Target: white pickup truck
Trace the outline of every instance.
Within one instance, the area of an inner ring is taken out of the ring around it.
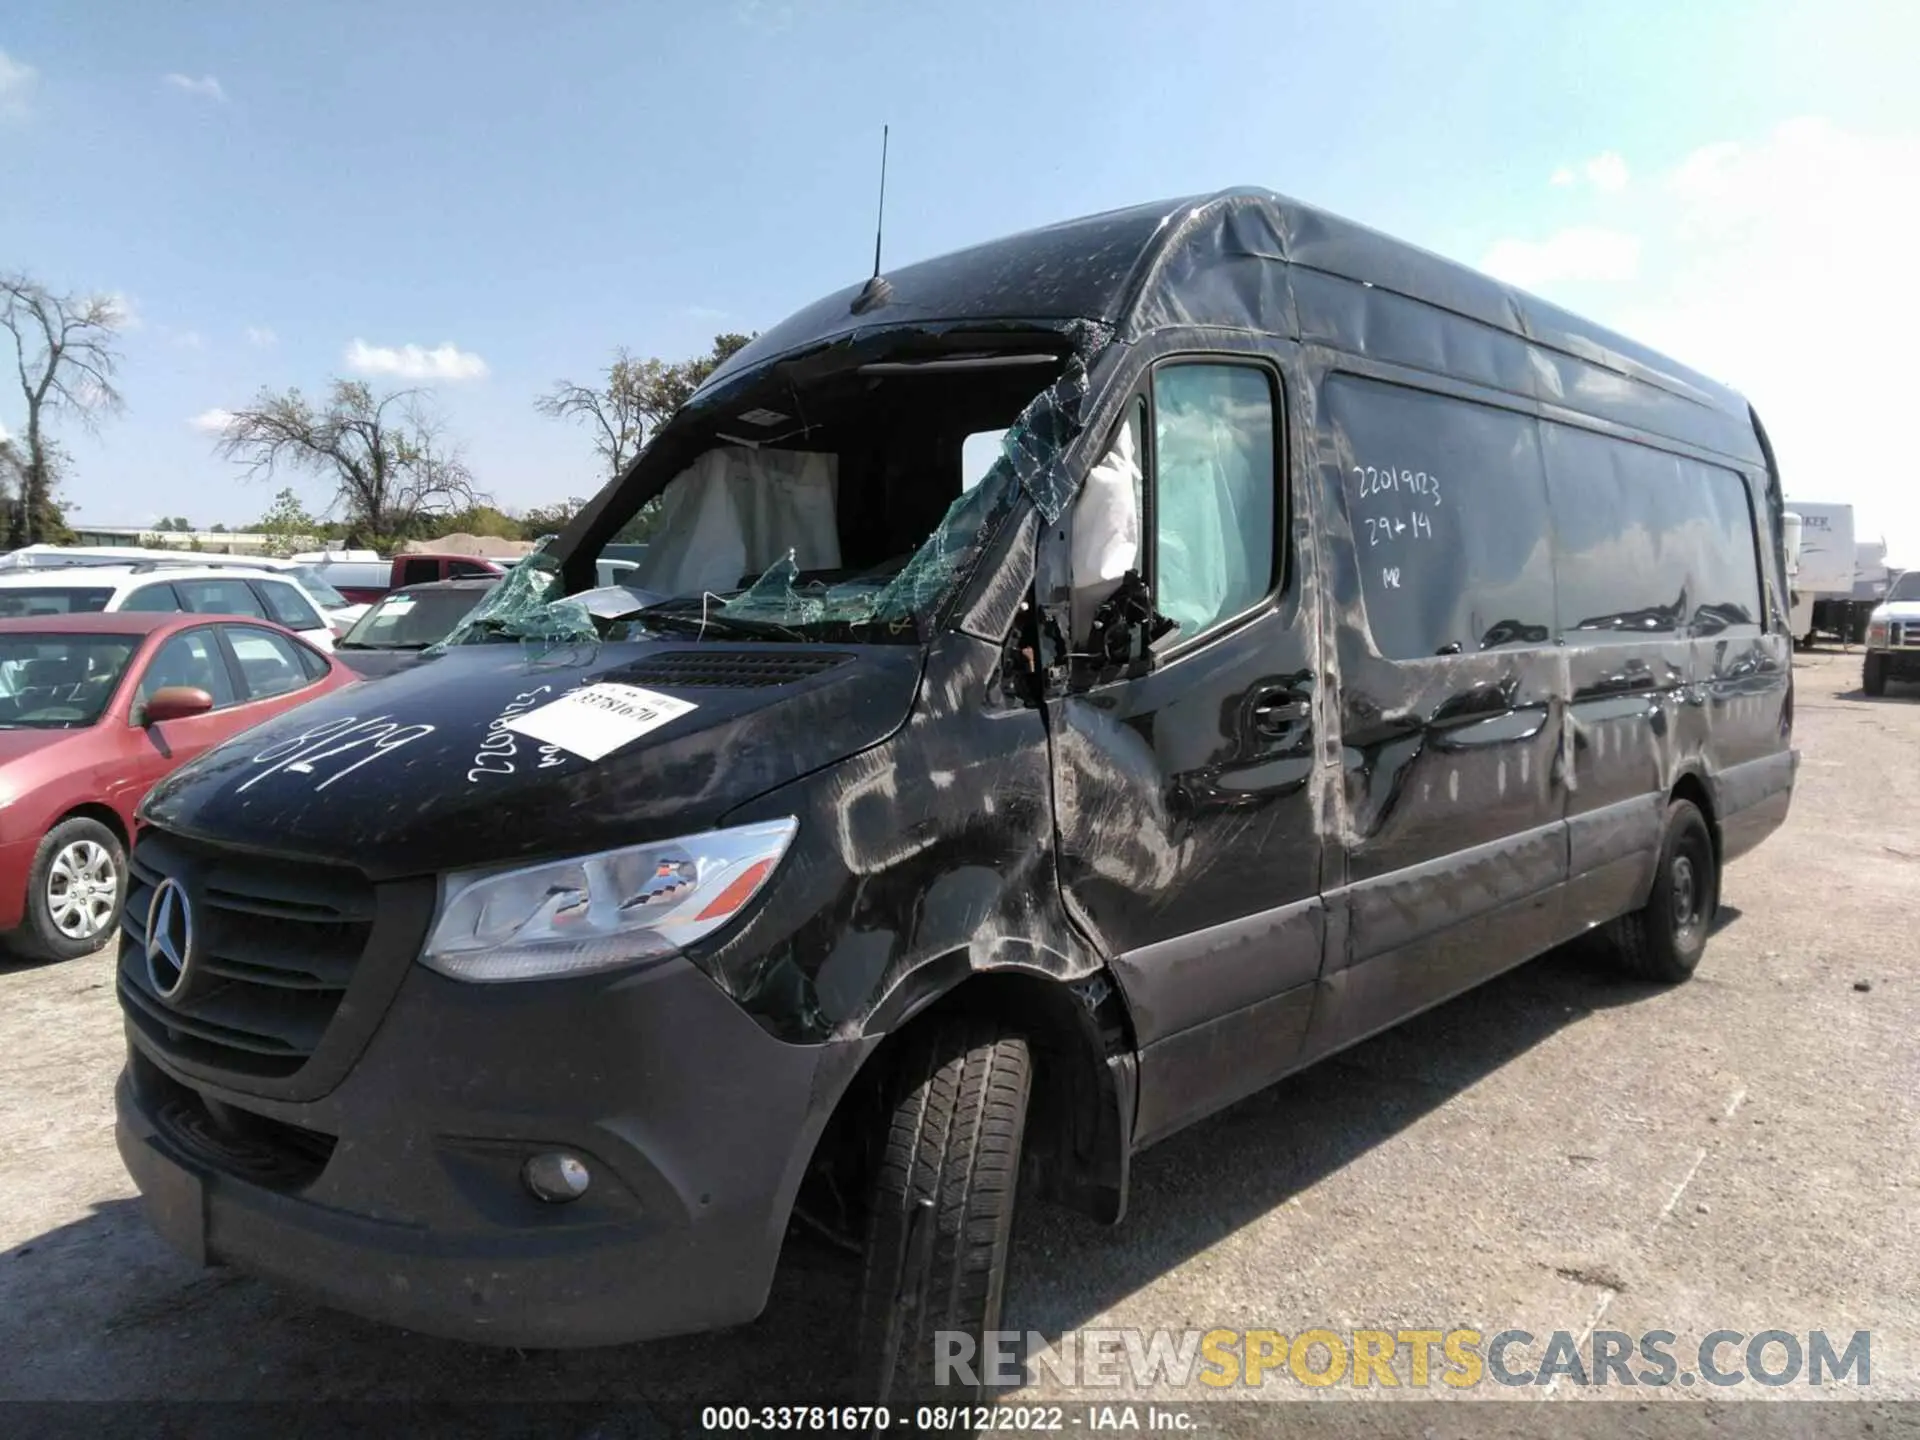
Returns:
[[[1907,570],[1891,583],[1884,601],[1873,610],[1868,621],[1862,685],[1866,695],[1883,696],[1888,680],[1920,681],[1920,570]]]

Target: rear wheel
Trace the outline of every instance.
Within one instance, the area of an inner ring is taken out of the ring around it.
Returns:
[[[1699,963],[1718,904],[1719,880],[1711,833],[1700,809],[1688,800],[1674,800],[1667,811],[1656,875],[1648,901],[1640,910],[1614,921],[1610,936],[1617,959],[1626,971],[1646,979],[1673,984],[1690,978]]]
[[[1885,694],[1887,679],[1887,663],[1885,655],[1870,654],[1865,657],[1863,667],[1862,690],[1869,696],[1879,697]]]
[[[46,835],[37,851],[29,876],[25,926],[16,939],[17,946],[34,958],[58,960],[74,959],[93,952],[110,938],[120,918],[126,890],[126,856],[117,835],[93,819],[77,818],[61,822]]]
[[[910,1039],[895,1068],[869,1214],[859,1322],[863,1399],[901,1412],[922,1403],[962,1405],[975,1401],[982,1388],[936,1363],[936,1334],[966,1336],[939,1342],[980,1378],[983,1333],[998,1328],[1031,1082],[1027,1043],[990,1020],[955,1016]]]

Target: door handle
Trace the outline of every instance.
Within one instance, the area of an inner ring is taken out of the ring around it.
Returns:
[[[1282,693],[1257,701],[1252,712],[1256,728],[1263,734],[1278,735],[1308,720],[1310,716],[1310,703],[1306,698],[1288,693]]]

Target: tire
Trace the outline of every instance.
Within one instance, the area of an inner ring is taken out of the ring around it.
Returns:
[[[34,959],[71,960],[91,953],[111,939],[119,922],[126,896],[127,864],[124,848],[115,833],[93,819],[72,818],[53,826],[39,846],[29,873],[24,925],[15,937],[15,947]]]
[[[1887,682],[1886,665],[1886,658],[1880,655],[1868,654],[1864,660],[1863,669],[1862,688],[1865,694],[1871,697],[1884,696]]]
[[[998,1329],[1031,1083],[1030,1058],[1026,1042],[987,1019],[957,1017],[934,1023],[924,1034],[910,1039],[893,1071],[892,1089],[880,1123],[885,1126],[871,1193],[858,1325],[862,1402],[888,1405],[897,1416],[921,1404],[970,1405],[984,1387],[936,1383],[935,1332],[960,1331],[972,1338],[975,1376],[984,1379],[980,1358],[983,1332]]]
[[[1610,937],[1617,964],[1633,976],[1662,983],[1679,983],[1692,977],[1703,953],[1719,899],[1719,877],[1711,833],[1703,814],[1691,801],[1677,800],[1670,803],[1664,824],[1656,875],[1648,901],[1641,909],[1613,922]]]

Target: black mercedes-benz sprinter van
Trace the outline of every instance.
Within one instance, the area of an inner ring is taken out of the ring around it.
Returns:
[[[1266,192],[1234,192],[1107,213],[907,267],[812,304],[735,355],[556,541],[492,591],[433,665],[322,699],[177,771],[148,801],[117,971],[130,1051],[118,1092],[119,1146],[161,1232],[187,1254],[281,1280],[341,1307],[428,1332],[531,1347],[612,1343],[743,1322],[760,1312],[795,1209],[863,1246],[862,1388],[897,1400],[930,1382],[933,1330],[996,1326],[1016,1187],[1118,1221],[1132,1153],[1275,1079],[1597,927],[1637,975],[1684,981],[1701,958],[1725,865],[1782,823],[1796,770],[1778,479],[1763,430],[1740,397],[1671,361],[1432,255]],[[595,559],[644,530],[648,548],[620,587],[596,585]]]

